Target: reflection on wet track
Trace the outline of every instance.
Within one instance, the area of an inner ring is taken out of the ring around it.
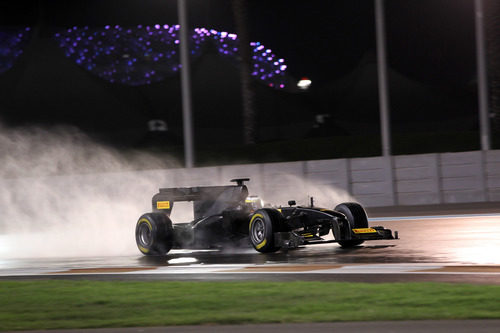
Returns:
[[[383,224],[390,228],[399,228],[401,238],[397,251],[388,251],[387,256],[392,258],[396,256],[405,257],[407,262],[432,262],[482,265],[487,264],[500,265],[500,229],[500,215],[489,215],[485,216],[473,215],[472,216],[436,217],[398,221],[384,221]]]
[[[443,266],[458,265],[500,265],[500,215],[483,215],[443,217],[374,219],[369,225],[382,225],[387,228],[399,231],[400,240],[389,240],[369,241],[358,247],[350,249],[342,249],[336,244],[326,244],[303,247],[293,250],[268,254],[257,253],[251,248],[246,248],[215,250],[172,250],[166,257],[147,257],[140,254],[128,256],[84,258],[0,259],[0,276],[17,276],[37,274],[80,273],[118,273],[149,274],[156,270],[165,273],[183,273],[202,272],[209,267],[212,271],[236,271],[248,266],[271,266],[275,265],[297,267],[308,266],[317,271],[325,270],[352,265],[377,266],[378,270],[394,266],[388,264],[411,265],[426,268],[439,264]],[[500,274],[500,270],[494,270],[494,274]]]

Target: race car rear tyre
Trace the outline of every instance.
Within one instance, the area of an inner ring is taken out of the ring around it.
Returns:
[[[340,212],[344,214],[348,220],[349,226],[349,233],[352,229],[359,228],[368,228],[368,220],[367,215],[365,211],[361,205],[357,203],[347,202],[349,203],[342,203],[335,207],[335,210]],[[365,241],[359,240],[346,240],[344,241],[339,241],[339,245],[343,248],[348,248],[356,246],[361,244]]]
[[[173,244],[173,230],[172,223],[168,216],[162,213],[146,213],[140,217],[137,223],[135,233],[137,246],[142,253],[146,255],[164,255],[169,252]]]
[[[250,240],[256,251],[263,253],[269,253],[278,251],[281,248],[275,244],[274,235],[275,232],[280,231],[281,219],[281,214],[277,211],[273,209],[260,209],[255,212],[250,219],[249,228],[249,232]]]

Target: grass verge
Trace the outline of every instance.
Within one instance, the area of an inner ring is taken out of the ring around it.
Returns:
[[[325,282],[148,282],[122,282],[48,280],[44,281],[0,281],[0,330],[60,329],[83,328],[151,326],[209,324],[345,321],[442,319],[471,319],[500,318],[500,286],[433,283],[403,283],[381,284]]]

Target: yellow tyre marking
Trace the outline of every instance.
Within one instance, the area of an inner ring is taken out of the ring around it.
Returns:
[[[249,228],[250,232],[251,230],[252,224],[254,220],[258,217],[261,217],[259,218],[264,219],[264,216],[261,214],[257,214],[253,215],[250,221]],[[258,250],[262,248],[262,247],[266,245],[267,241],[265,238],[261,243],[258,244],[254,247]]]
[[[264,218],[263,215],[259,214],[254,214],[251,219],[249,225],[249,230],[251,230],[251,227],[253,222],[255,218],[259,217],[263,219]]]
[[[152,231],[153,228],[150,221],[149,220],[145,218],[141,218],[138,222],[137,225],[138,225],[144,222],[145,223],[148,225],[150,230]]]
[[[142,218],[138,221],[137,225],[141,224],[142,223],[146,223],[151,231],[153,230],[151,223],[148,219],[144,218]],[[138,246],[138,247],[141,252],[146,254],[149,253],[149,249],[143,247],[139,245]]]
[[[149,253],[149,249],[147,249],[143,247],[138,245],[139,250],[144,253]]]
[[[257,245],[256,244],[256,249],[258,250],[262,248],[262,247],[266,245],[267,242],[265,238],[262,242]]]

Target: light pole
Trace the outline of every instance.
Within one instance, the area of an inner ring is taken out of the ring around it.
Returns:
[[[475,0],[475,24],[476,46],[477,69],[479,114],[480,128],[480,133],[481,149],[484,151],[490,150],[490,125],[489,116],[488,93],[488,83],[486,59],[486,51],[484,27],[484,23],[483,0]]]
[[[194,151],[193,124],[192,117],[191,94],[190,74],[189,51],[189,38],[188,34],[189,30],[187,20],[187,11],[186,4],[187,0],[177,0],[178,10],[178,15],[180,27],[180,53],[181,75],[181,90],[182,98],[183,120],[184,156],[185,154],[185,168],[192,168],[194,165]]]
[[[383,0],[375,0],[375,12],[376,34],[377,61],[378,77],[379,102],[382,143],[382,156],[391,156],[390,116],[389,97],[388,89],[387,70],[386,52],[384,8]]]

